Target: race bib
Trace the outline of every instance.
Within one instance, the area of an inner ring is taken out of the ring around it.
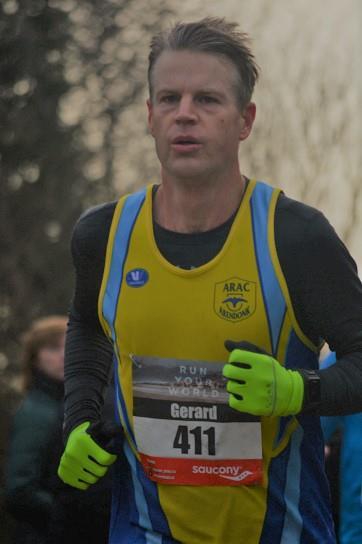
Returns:
[[[227,486],[260,484],[262,477],[262,460],[261,427],[259,418],[233,410],[228,405],[228,394],[226,390],[226,379],[221,375],[224,363],[132,356],[133,366],[133,412],[135,440],[142,464],[150,479],[159,483],[177,485],[208,485]]]

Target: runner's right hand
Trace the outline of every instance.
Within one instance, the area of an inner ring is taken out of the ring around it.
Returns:
[[[117,456],[108,452],[99,445],[87,431],[91,422],[87,421],[74,428],[68,438],[65,450],[61,458],[58,470],[58,475],[63,482],[74,487],[85,491],[89,486],[95,483],[106,474],[108,469],[116,460]]]

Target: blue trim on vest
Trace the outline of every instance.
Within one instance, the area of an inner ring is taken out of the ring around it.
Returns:
[[[314,370],[319,369],[318,355],[310,349],[301,341],[293,329],[291,332],[288,341],[287,351],[287,355],[285,363],[285,367],[289,369],[296,369],[300,368]]]
[[[131,449],[126,439],[125,439],[123,447],[128,463],[131,468],[132,482],[132,496],[134,496],[134,505],[133,509],[138,515],[133,516],[134,522],[142,532],[147,532],[146,539],[142,543],[148,544],[173,544],[175,541],[171,538],[171,532],[166,518],[164,514],[159,501],[157,485],[147,478],[141,465]],[[143,529],[145,527],[157,528],[157,533]],[[118,480],[118,484],[124,485],[122,480]],[[132,436],[134,440],[132,430],[128,429]]]
[[[133,485],[135,500],[136,507],[138,512],[139,521],[139,525],[143,528],[148,528],[151,529],[151,522],[149,516],[147,504],[143,491],[141,484],[137,477],[137,460],[132,451],[126,440],[124,443],[124,451],[128,462],[131,468],[131,473]],[[145,541],[148,544],[147,535],[147,529],[145,531]],[[119,485],[122,485],[121,481]]]
[[[299,544],[303,525],[301,513],[299,511],[299,497],[301,481],[301,464],[300,447],[303,437],[303,429],[299,428],[294,432],[288,445],[279,455],[271,460],[269,468],[269,477],[266,516],[264,522],[262,534],[260,540],[260,544],[269,544],[272,542],[283,544]]]
[[[279,444],[283,437],[285,432],[286,432],[288,426],[294,418],[294,416],[281,416],[279,419],[279,423],[277,436],[275,437],[273,446],[274,448],[278,447]]]
[[[268,544],[272,542],[279,542],[283,544],[318,544],[322,542],[328,544],[335,544],[332,519],[329,507],[328,484],[324,470],[324,459],[323,440],[319,417],[307,415],[297,415],[299,427],[293,432],[288,445],[278,456],[272,459],[269,468],[269,485],[267,503],[267,508],[262,537],[259,544]],[[305,368],[315,368],[319,365],[317,355],[304,345],[293,330],[291,330],[286,353],[285,366],[290,369]],[[289,416],[280,418],[280,423],[277,444],[283,439],[288,424],[294,418]]]
[[[157,484],[149,479],[146,475],[140,462],[137,460],[137,476],[142,487],[147,505],[149,516],[153,529],[162,536],[162,540],[163,544],[175,543],[176,541],[171,538],[171,531],[166,517],[161,507],[159,499]]]
[[[293,433],[290,442],[290,453],[287,468],[285,489],[284,493],[286,508],[282,533],[280,544],[299,543],[303,525],[302,517],[299,510],[301,478],[301,459],[300,450],[303,438],[303,430],[299,426]]]
[[[283,322],[286,311],[286,306],[283,294],[277,278],[271,258],[268,237],[268,223],[270,203],[273,192],[273,188],[262,182],[257,182],[250,200],[253,231],[255,253],[267,317],[271,344],[274,357],[276,356]]]
[[[283,544],[318,544],[322,542],[328,544],[335,544],[335,537],[333,531],[333,523],[330,510],[325,506],[329,503],[328,490],[328,485],[324,471],[323,443],[318,433],[319,418],[315,416],[298,416],[300,426],[295,430],[287,447],[277,457],[272,459],[269,469],[269,483],[267,503],[267,511],[262,534],[260,540],[260,544],[269,544],[274,541]],[[316,495],[316,489],[321,490],[321,495]]]
[[[144,532],[141,528],[137,526],[138,520],[138,512],[136,508],[131,476],[129,466],[122,451],[118,456],[116,462],[112,467],[113,475],[112,504],[109,537],[109,544],[128,544],[131,542],[135,544],[146,544]]]
[[[146,189],[142,190],[127,197],[123,206],[119,219],[114,239],[109,274],[105,290],[102,308],[103,315],[110,329],[116,355],[119,362],[121,361],[118,350],[118,340],[114,325],[115,324],[118,301],[124,273],[124,265],[127,257],[131,235],[138,215],[145,199]],[[119,383],[118,374],[116,371],[115,376],[115,385],[117,406],[122,412],[123,418],[128,432],[131,438],[135,441],[128,417],[125,404]]]
[[[116,462],[112,467],[113,473],[112,507],[109,534],[109,544],[176,544],[175,540],[166,537],[152,531],[148,531],[139,525],[140,516],[136,504],[136,499],[132,480],[131,469],[123,452],[120,453]]]
[[[147,479],[140,464],[131,449],[126,440],[124,446],[125,455],[131,468],[131,472],[134,492],[135,502],[138,513],[139,523],[140,528],[144,531],[145,544],[172,544],[176,542],[172,539],[167,538],[166,534],[170,535],[170,530],[166,519],[159,505],[158,496],[155,484]],[[151,487],[155,487],[151,492],[154,498],[156,498],[157,503],[157,511],[154,506],[150,510],[149,504],[146,498],[144,487],[147,487],[146,492],[149,493]],[[164,537],[160,532],[154,532],[153,527],[155,522],[161,523],[157,528],[158,530],[166,533]]]
[[[290,453],[290,445],[288,445],[282,453],[271,460],[269,467],[269,476],[267,496],[267,505],[263,528],[259,544],[264,544],[279,543],[281,538],[286,505],[284,497],[284,492],[287,476],[288,461]]]
[[[114,380],[113,384],[114,404],[114,414],[116,423],[118,423],[121,427],[122,423],[120,418],[120,414],[118,408],[118,384],[117,386],[118,378],[118,363],[117,359],[114,355],[113,358],[113,370]]]
[[[168,538],[171,534],[167,521],[160,506],[156,484],[148,479],[126,440],[124,440],[124,451],[128,464],[128,498],[118,490],[124,485],[123,479],[118,478],[113,495],[112,515],[113,519],[110,543],[118,544],[131,541],[135,544],[170,544],[175,542],[172,538]],[[102,309],[104,317],[110,327],[113,343],[119,364],[120,358],[118,351],[119,341],[115,329],[115,325],[118,302],[124,274],[124,268],[128,253],[130,241],[135,223],[145,199],[146,188],[127,197],[120,215],[114,239],[109,274],[104,296]],[[116,405],[118,409],[118,420],[121,412],[128,434],[136,447],[134,434],[129,420],[116,366],[115,364],[115,385]],[[130,503],[127,508],[119,504],[121,500]],[[154,532],[153,527],[157,527],[158,533]]]
[[[129,420],[127,412],[126,406],[119,381],[119,377],[116,369],[115,378],[115,388],[116,402],[116,406],[118,410],[118,418],[121,423],[121,419],[119,413],[122,413],[124,422],[128,433],[133,442],[134,447],[136,448],[136,443],[134,434],[131,426]]]
[[[303,441],[301,445],[301,457],[304,461],[301,467],[300,496],[300,511],[303,521],[303,528],[300,541],[300,544],[318,544],[322,542],[326,544],[335,544],[336,541],[330,503],[330,495],[329,486],[325,470],[324,441],[319,416],[311,415],[299,415],[298,418],[299,423],[303,429],[304,434]]]
[[[127,197],[122,210],[118,223],[115,235],[110,268],[108,279],[104,295],[102,311],[105,319],[110,327],[113,341],[116,342],[116,338],[114,326],[119,295],[124,273],[124,265],[128,252],[130,239],[133,229],[135,223],[145,198],[146,192],[146,188]]]
[[[317,355],[313,352],[304,344],[301,341],[293,329],[291,329],[289,337],[286,352],[285,368],[295,370],[299,368],[312,369],[317,369],[319,365]],[[276,447],[282,439],[287,426],[294,417],[288,416],[280,417],[278,434],[274,443],[274,447]]]

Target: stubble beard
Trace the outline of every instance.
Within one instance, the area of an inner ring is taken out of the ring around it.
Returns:
[[[191,157],[185,157],[179,161],[171,158],[172,159],[167,161],[161,166],[165,178],[172,180],[179,185],[185,187],[201,188],[210,185],[215,177],[218,177],[216,165],[210,165],[210,158],[206,157],[199,158],[195,156],[195,161],[199,162],[199,164],[192,164],[193,158]]]

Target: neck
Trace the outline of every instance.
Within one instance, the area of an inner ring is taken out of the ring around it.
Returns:
[[[239,206],[246,187],[246,179],[240,174],[231,181],[213,185],[205,184],[170,183],[167,179],[163,179],[155,197],[154,206],[154,217],[156,222],[166,229],[182,233],[204,232],[213,229],[227,221]]]

